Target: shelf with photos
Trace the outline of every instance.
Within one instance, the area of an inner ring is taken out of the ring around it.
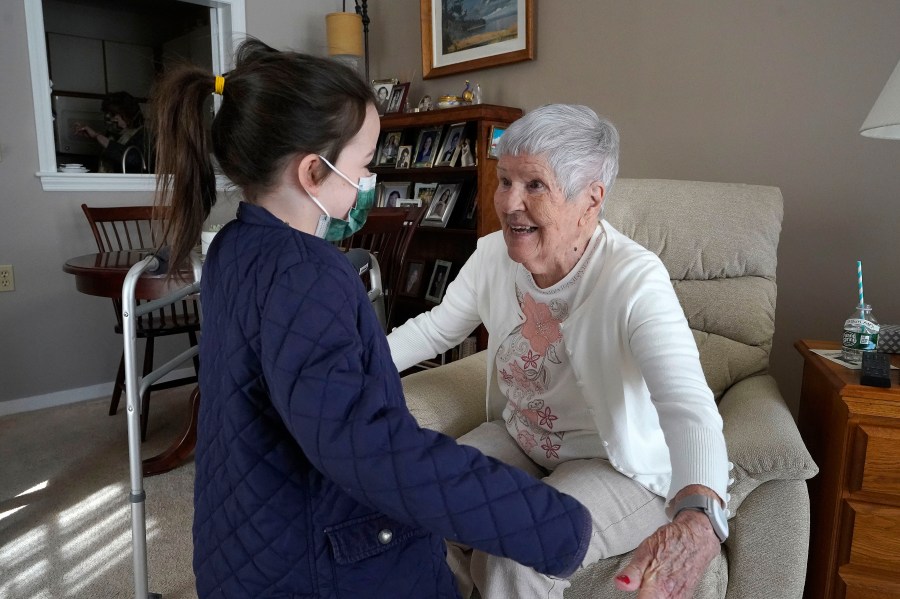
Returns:
[[[446,287],[475,249],[477,238],[499,229],[499,220],[494,212],[492,198],[497,185],[496,158],[492,155],[496,140],[510,123],[522,115],[522,110],[512,107],[480,104],[421,112],[388,114],[381,117],[381,133],[370,170],[379,176],[377,204],[383,206],[417,205],[425,208],[425,214],[413,238],[401,275],[401,284],[389,326],[396,326],[439,303]],[[486,333],[477,334],[479,350],[486,346]]]

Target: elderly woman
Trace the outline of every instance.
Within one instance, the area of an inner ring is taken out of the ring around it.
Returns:
[[[599,217],[618,170],[618,134],[614,126],[584,106],[550,105],[534,110],[512,124],[499,141],[498,186],[493,200],[502,230],[484,237],[449,288],[441,304],[394,330],[388,338],[396,366],[401,370],[459,344],[480,322],[489,330],[487,421],[459,440],[517,467],[580,500],[591,511],[594,536],[582,566],[638,548],[632,561],[615,579],[621,590],[642,590],[640,597],[689,597],[728,532],[724,502],[728,473],[722,422],[698,361],[698,351],[664,266],[656,255],[627,238]],[[510,560],[451,544],[448,557],[464,598],[477,586],[483,598],[561,597],[569,582],[542,575]]]

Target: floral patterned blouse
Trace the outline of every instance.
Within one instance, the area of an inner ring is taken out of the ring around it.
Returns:
[[[523,267],[519,267],[516,277],[516,296],[525,321],[515,328],[501,345],[496,357],[499,387],[507,399],[503,415],[509,433],[528,456],[537,464],[551,471],[566,460],[605,457],[606,452],[576,381],[565,347],[565,342],[560,325],[575,307],[572,303],[579,285],[593,283],[584,279],[586,265],[600,244],[603,229],[598,227],[586,251],[569,275],[553,286],[543,289],[538,287],[530,273]]]

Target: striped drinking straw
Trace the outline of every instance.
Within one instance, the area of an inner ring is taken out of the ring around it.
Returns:
[[[861,317],[863,319],[865,318],[864,309],[865,304],[864,299],[863,282],[861,261],[857,261],[858,288],[859,306]]]

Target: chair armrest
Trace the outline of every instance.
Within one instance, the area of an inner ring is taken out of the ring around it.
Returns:
[[[486,353],[482,351],[471,356],[431,369],[407,375],[402,380],[407,406],[421,427],[432,429],[456,438],[478,426],[486,419],[485,394],[487,372],[486,367]]]
[[[730,498],[729,507],[733,515],[747,495],[762,483],[771,480],[806,480],[818,473],[818,468],[806,448],[794,420],[781,395],[773,378],[766,374],[746,378],[733,385],[722,397],[719,407],[724,423],[724,433],[730,461],[735,465],[730,475],[735,480],[729,487]]]

